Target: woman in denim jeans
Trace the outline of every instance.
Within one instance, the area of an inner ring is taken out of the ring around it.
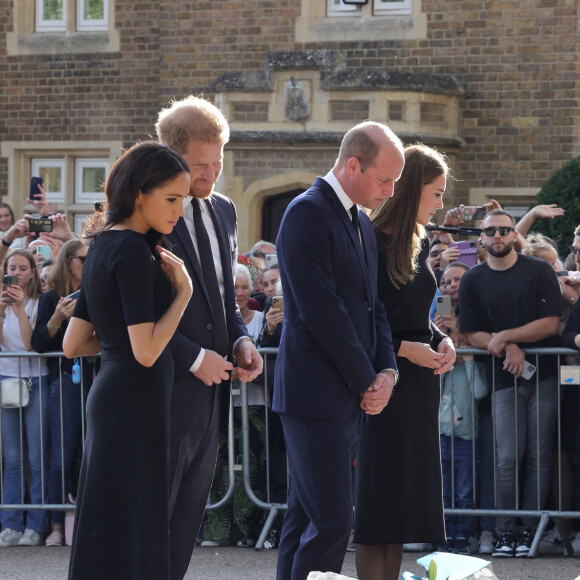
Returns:
[[[76,446],[81,433],[83,409],[91,382],[93,365],[84,361],[83,368],[82,394],[80,384],[74,384],[72,374],[73,360],[62,358],[48,358],[50,393],[48,403],[48,422],[50,433],[50,458],[48,484],[48,504],[62,504],[72,490],[72,472]],[[32,347],[39,352],[62,351],[63,337],[77,300],[69,294],[79,290],[82,277],[82,271],[87,249],[80,240],[74,239],[65,243],[56,258],[47,280],[47,291],[40,297],[37,323],[32,338]],[[52,530],[46,540],[46,546],[59,546],[63,544],[64,522],[64,511],[52,511],[51,516]]]
[[[44,499],[43,486],[47,479],[45,448],[48,437],[47,420],[48,384],[46,377],[48,371],[45,361],[14,358],[0,358],[0,380],[12,377],[21,377],[30,383],[30,400],[25,408],[1,408],[1,430],[4,465],[3,500],[5,504],[24,504],[24,463],[22,453],[27,449],[30,468],[29,496],[31,504],[41,504]],[[31,350],[31,338],[37,316],[38,297],[42,291],[34,257],[26,250],[15,250],[7,256],[4,267],[4,275],[16,276],[18,284],[9,286],[0,293],[0,339],[2,352],[19,352]],[[42,510],[30,510],[25,514],[24,510],[1,510],[0,515],[2,530],[0,537],[0,547],[19,545],[34,546],[42,543],[46,525],[46,512]]]

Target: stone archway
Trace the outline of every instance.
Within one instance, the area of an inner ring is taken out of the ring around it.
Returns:
[[[238,241],[240,252],[248,251],[256,241],[262,238],[263,232],[263,211],[268,199],[276,196],[280,196],[291,192],[296,194],[309,188],[317,176],[313,173],[302,171],[291,171],[252,182],[244,191],[236,204],[238,213]]]

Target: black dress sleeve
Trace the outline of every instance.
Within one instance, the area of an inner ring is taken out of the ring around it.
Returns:
[[[49,290],[41,295],[39,299],[37,319],[31,339],[31,345],[33,350],[40,353],[52,351],[61,351],[64,334],[66,329],[67,321],[63,322],[60,329],[56,331],[55,335],[51,337],[47,328],[47,324],[54,313],[59,300],[58,294],[53,290]]]
[[[157,321],[154,292],[154,277],[155,259],[146,241],[141,238],[127,240],[122,251],[115,261],[114,274],[118,287],[126,326]]]
[[[73,316],[84,320],[90,323],[91,321],[88,310],[88,307],[85,293],[81,287],[80,293],[76,303],[74,313],[73,311]]]

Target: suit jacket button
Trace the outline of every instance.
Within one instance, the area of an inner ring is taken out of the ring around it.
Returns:
[[[208,330],[212,330],[213,328],[213,324],[211,323],[207,323],[206,327]]]

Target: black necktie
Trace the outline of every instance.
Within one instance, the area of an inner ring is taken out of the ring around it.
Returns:
[[[209,237],[203,221],[200,206],[201,200],[193,199],[192,203],[195,232],[197,240],[200,262],[213,316],[213,327],[209,322],[207,326],[209,330],[213,330],[214,338],[214,350],[221,355],[227,355],[228,351],[228,341],[223,304],[216,273],[214,260],[211,248]]]
[[[357,237],[363,248],[364,250],[364,246],[362,242],[362,238],[360,232],[360,228],[358,212],[358,207],[355,203],[350,209],[350,212],[352,217],[352,221]]]

